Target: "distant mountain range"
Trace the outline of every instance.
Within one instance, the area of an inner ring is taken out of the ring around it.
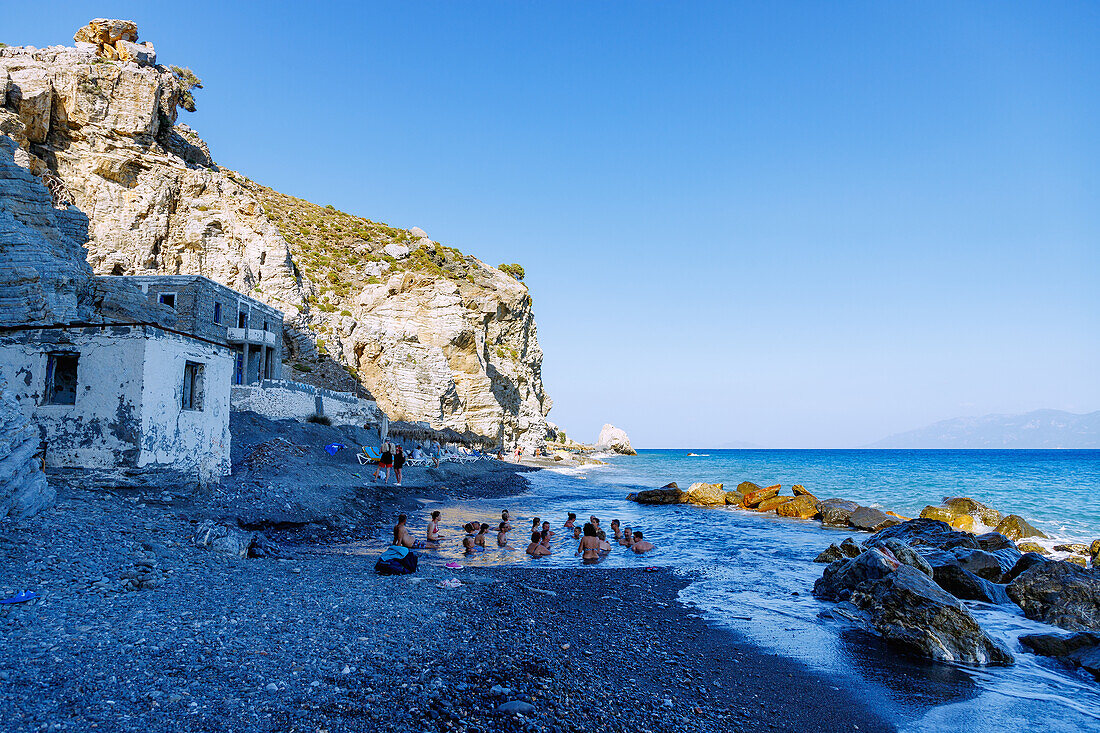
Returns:
[[[1100,449],[1100,411],[1084,414],[1077,414],[1056,410],[1038,410],[1020,415],[991,415],[944,420],[922,428],[889,436],[865,447],[872,448],[921,449]]]

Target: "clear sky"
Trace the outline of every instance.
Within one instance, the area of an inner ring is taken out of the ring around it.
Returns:
[[[76,29],[94,16],[132,18],[164,63],[191,66],[205,82],[195,114],[180,113],[208,142],[217,161],[279,190],[402,227],[421,226],[432,237],[491,263],[520,262],[533,294],[553,419],[579,439],[593,440],[603,421],[625,428],[639,447],[711,447],[742,440],[768,447],[848,447],[949,417],[1053,408],[1082,412],[1100,409],[1100,6],[1093,2],[789,2],[771,3],[599,2],[82,3],[54,1],[47,10],[31,2],[6,6],[0,40],[11,45],[70,43]]]

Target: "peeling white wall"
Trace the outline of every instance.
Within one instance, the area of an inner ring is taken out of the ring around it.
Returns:
[[[158,465],[197,473],[203,480],[230,473],[229,394],[234,366],[231,350],[149,326],[113,326],[105,328],[39,329],[8,333],[0,338],[0,374],[6,380],[22,411],[35,423],[46,444],[45,459],[47,466],[57,468],[114,468]],[[78,351],[76,400],[74,405],[43,404],[47,358],[50,351]],[[205,364],[203,411],[182,410],[183,370],[187,360]]]
[[[113,467],[120,464],[135,465],[140,451],[138,444],[145,336],[139,326],[126,328],[20,332],[4,339],[0,367],[21,408],[38,427],[46,444],[45,463],[52,467]],[[74,405],[43,404],[48,352],[65,350],[78,351],[76,400]]]
[[[203,480],[230,473],[230,435],[229,426],[230,392],[234,363],[230,350],[167,332],[157,331],[159,337],[147,339],[144,362],[144,390],[141,413],[141,449],[138,466],[167,465],[176,469],[196,471]],[[187,361],[204,364],[202,410],[184,410],[182,404],[185,365]]]

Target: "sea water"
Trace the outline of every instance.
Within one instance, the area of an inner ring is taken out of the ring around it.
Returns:
[[[634,457],[607,456],[607,465],[530,473],[531,490],[509,499],[438,505],[444,512],[443,528],[451,539],[441,550],[424,553],[424,561],[437,564],[455,560],[464,565],[519,564],[556,567],[580,565],[571,535],[562,529],[567,512],[576,512],[579,525],[595,514],[609,533],[612,518],[641,531],[658,549],[640,557],[617,545],[601,567],[670,566],[690,580],[680,599],[716,626],[727,628],[758,646],[802,661],[897,720],[900,729],[911,731],[955,730],[986,731],[1040,727],[1047,731],[1100,730],[1100,686],[1086,674],[1029,654],[1016,640],[1023,633],[1060,631],[1024,618],[1018,607],[965,603],[987,632],[1010,649],[1018,661],[1013,667],[977,669],[905,657],[876,638],[821,615],[832,606],[812,598],[811,588],[825,566],[811,562],[829,544],[852,534],[860,541],[868,535],[822,528],[819,523],[729,509],[686,506],[643,506],[626,500],[626,494],[676,481],[683,488],[696,481],[724,483],[729,490],[745,479],[762,486],[799,483],[820,498],[841,497],[911,516],[948,496],[969,496],[1003,512],[1019,514],[1052,537],[1043,544],[1100,539],[1100,451],[809,451],[695,450],[653,450]],[[475,520],[495,527],[502,509],[510,510],[513,529],[507,548],[497,548],[495,531],[489,533],[487,549],[466,557],[459,546],[460,524]],[[552,556],[534,561],[524,555],[534,516],[548,520],[555,531]]]

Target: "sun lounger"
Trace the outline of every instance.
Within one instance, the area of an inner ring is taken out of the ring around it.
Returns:
[[[357,459],[360,465],[365,465],[377,463],[381,457],[381,452],[374,448],[362,447],[361,450],[357,455]]]

